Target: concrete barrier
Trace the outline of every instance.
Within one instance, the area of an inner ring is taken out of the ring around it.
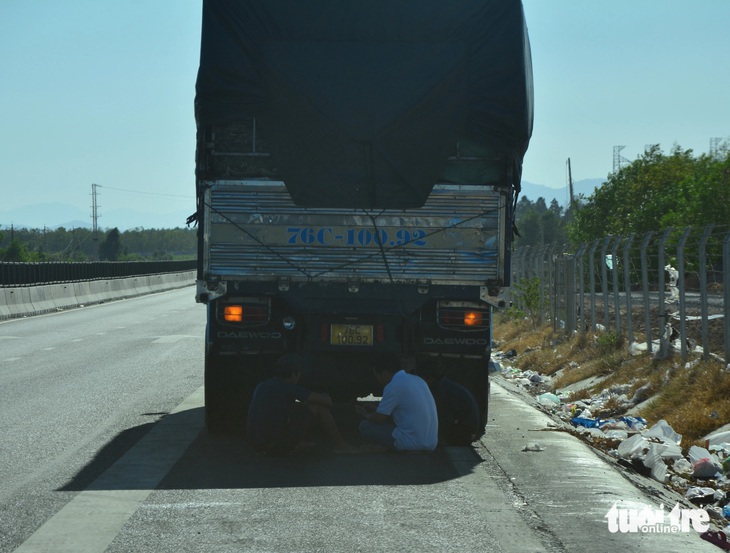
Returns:
[[[56,305],[53,298],[59,295],[55,289],[61,285],[45,285],[41,286],[29,287],[30,299],[34,314],[38,314],[51,312],[56,310]]]
[[[0,320],[34,315],[139,296],[194,285],[196,276],[195,270],[161,275],[141,276],[118,279],[88,281],[28,287],[0,288]]]
[[[11,317],[21,317],[33,313],[33,308],[30,296],[30,292],[29,288],[14,288],[7,290],[5,296],[7,308],[9,309]]]

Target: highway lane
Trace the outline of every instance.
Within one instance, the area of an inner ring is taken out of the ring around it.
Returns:
[[[51,492],[66,489],[67,483],[73,480],[77,489],[87,486],[155,423],[194,390],[202,385],[204,309],[195,303],[193,288],[184,289],[54,314],[0,322],[0,426],[3,438],[0,454],[0,550],[6,551],[8,546],[27,536],[30,527],[41,522],[66,502],[73,491]],[[105,455],[96,457],[101,449]]]
[[[609,462],[598,457],[574,437],[550,427],[551,420],[505,389],[494,385],[487,437],[473,448],[441,448],[432,454],[335,455],[323,445],[307,455],[277,459],[256,456],[238,436],[212,436],[203,430],[202,345],[204,309],[193,302],[191,288],[76,311],[0,324],[0,422],[4,431],[0,456],[0,551],[178,552],[183,551],[510,551],[519,552],[716,551],[693,531],[671,535],[610,533],[605,517],[614,503],[673,507],[675,499],[657,488],[638,489]],[[341,412],[339,420],[347,432],[355,423]],[[523,451],[526,444],[540,442],[543,451]]]

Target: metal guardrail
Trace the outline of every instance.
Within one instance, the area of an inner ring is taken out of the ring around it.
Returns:
[[[0,262],[0,287],[13,287],[32,286],[70,282],[122,278],[134,276],[171,273],[195,270],[198,264],[195,259],[185,261],[169,261],[99,262],[40,262],[34,263]]]
[[[572,249],[558,244],[518,248],[513,255],[513,305],[519,309],[527,308],[525,302],[532,301],[537,307],[538,318],[543,321],[552,320],[556,329],[564,328],[567,333],[603,330],[614,332],[618,338],[625,338],[631,348],[639,345],[659,358],[667,358],[672,350],[679,352],[684,361],[692,353],[700,353],[703,359],[719,358],[730,364],[730,232],[708,226],[704,228],[668,229],[660,233],[650,232],[643,236],[608,236]],[[530,278],[539,280],[539,298],[528,298],[519,291]]]

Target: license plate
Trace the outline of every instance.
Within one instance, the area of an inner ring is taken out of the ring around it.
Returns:
[[[344,346],[373,346],[373,325],[332,324],[331,327],[331,336],[330,334],[331,345]]]

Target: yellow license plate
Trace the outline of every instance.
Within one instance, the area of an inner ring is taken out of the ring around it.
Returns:
[[[346,346],[373,346],[373,325],[332,324],[331,327],[331,345]]]

